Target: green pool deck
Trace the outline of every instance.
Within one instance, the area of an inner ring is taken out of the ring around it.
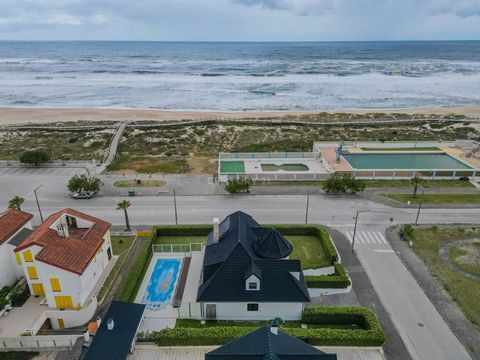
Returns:
[[[342,155],[347,162],[355,169],[394,169],[425,170],[429,169],[450,170],[473,170],[473,168],[450,155],[445,153],[410,153],[406,154],[398,153],[353,153]]]

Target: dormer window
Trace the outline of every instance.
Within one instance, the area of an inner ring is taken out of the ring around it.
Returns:
[[[256,276],[252,274],[246,280],[246,290],[249,291],[256,291],[260,290],[260,279]]]

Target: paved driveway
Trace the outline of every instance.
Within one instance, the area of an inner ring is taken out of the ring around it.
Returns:
[[[216,348],[215,346],[195,347],[159,347],[144,345],[137,346],[134,353],[127,358],[130,360],[204,360],[204,354]],[[385,360],[385,358],[382,354],[381,350],[377,349],[345,348],[321,347],[320,350],[331,353],[337,353],[338,357],[338,360]]]

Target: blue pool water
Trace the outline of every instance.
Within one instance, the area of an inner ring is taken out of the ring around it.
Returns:
[[[146,304],[149,309],[155,309],[162,308],[171,302],[174,295],[176,285],[182,261],[182,259],[157,259],[152,273],[143,298],[142,303]]]

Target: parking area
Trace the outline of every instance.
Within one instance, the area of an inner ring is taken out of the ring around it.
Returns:
[[[32,167],[0,167],[0,176],[15,175],[38,176],[36,175],[51,176],[73,176],[71,175],[86,173],[86,171],[84,168],[76,167],[38,167],[40,168]]]

